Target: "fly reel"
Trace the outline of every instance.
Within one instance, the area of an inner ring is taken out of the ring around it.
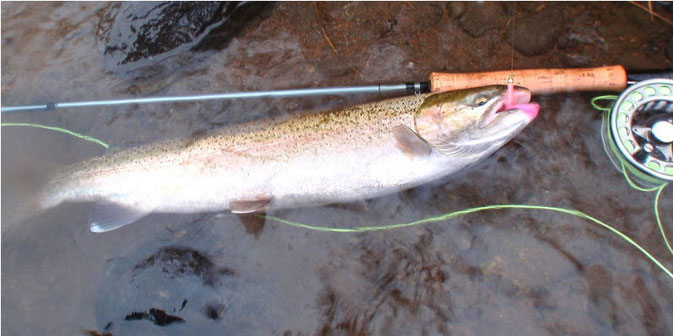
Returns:
[[[673,182],[673,80],[665,79],[653,79],[643,81],[631,86],[620,95],[604,121],[602,130],[604,146],[613,163],[619,170],[626,169],[633,180],[646,187],[658,186],[664,183]]]

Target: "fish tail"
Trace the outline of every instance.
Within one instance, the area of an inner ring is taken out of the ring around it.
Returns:
[[[40,211],[43,211],[50,208],[54,207],[58,205],[63,201],[61,197],[58,197],[58,195],[48,190],[42,190],[37,193],[34,204],[36,209]]]
[[[57,178],[51,180],[36,189],[37,191],[33,198],[34,200],[34,206],[36,210],[43,211],[56,206],[65,201],[69,190],[68,184]]]
[[[46,210],[62,202],[46,192],[41,191],[36,193],[34,192],[27,195],[24,194],[21,198],[14,201],[10,206],[11,211],[3,212],[3,223],[2,228],[3,232],[8,228],[20,223],[25,222],[41,214]]]

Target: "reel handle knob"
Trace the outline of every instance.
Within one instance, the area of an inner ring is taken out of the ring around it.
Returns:
[[[673,143],[673,123],[666,121],[658,121],[652,126],[651,131],[652,135],[658,140],[664,143]]]

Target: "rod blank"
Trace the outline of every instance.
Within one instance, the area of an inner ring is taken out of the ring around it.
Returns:
[[[413,93],[416,92],[425,92],[429,91],[429,85],[426,81],[422,83],[410,83],[390,85],[385,85],[381,84],[368,86],[357,86],[325,88],[303,89],[296,89],[265,91],[247,92],[237,92],[216,94],[183,96],[153,97],[108,100],[73,102],[55,103],[32,105],[14,106],[2,107],[1,112],[6,113],[36,110],[50,110],[64,108],[87,107],[119,105],[130,104],[162,103],[192,101],[199,101],[223,99],[244,99],[278,97],[312,96],[375,93],[382,94],[386,93],[405,92]]]

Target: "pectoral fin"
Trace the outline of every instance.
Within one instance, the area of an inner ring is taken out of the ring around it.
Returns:
[[[411,158],[415,158],[427,156],[431,153],[431,146],[417,134],[407,126],[401,125],[394,127],[392,131],[398,147],[404,154]]]
[[[261,198],[254,200],[238,201],[234,201],[230,203],[230,208],[232,213],[237,214],[244,214],[256,212],[264,212],[269,206],[271,202],[271,198]]]
[[[116,229],[134,222],[149,214],[149,211],[139,209],[111,202],[98,202],[94,204],[90,214],[90,232],[95,233],[105,232]]]

